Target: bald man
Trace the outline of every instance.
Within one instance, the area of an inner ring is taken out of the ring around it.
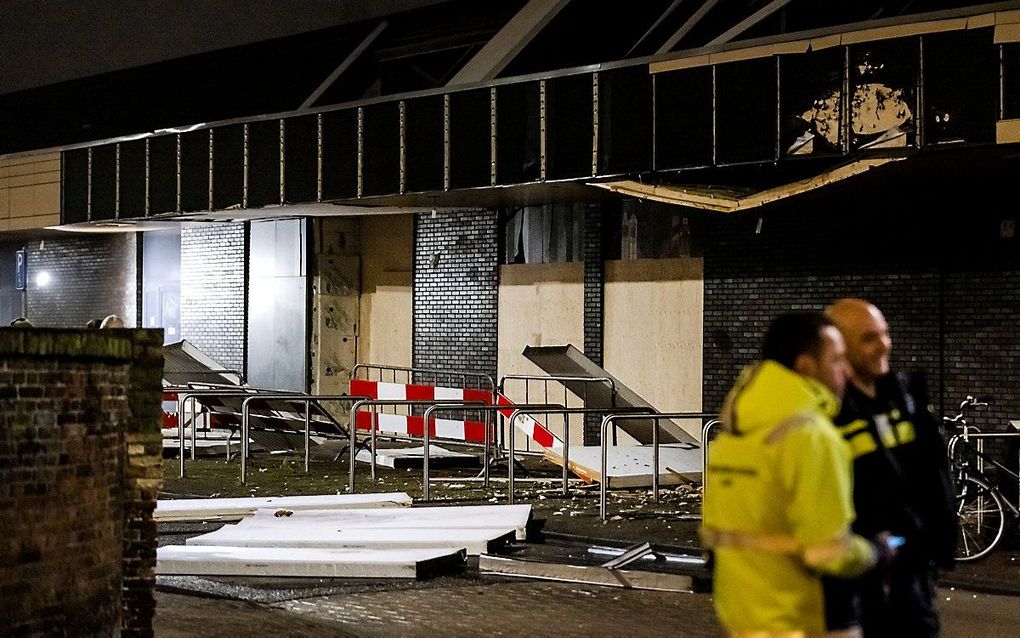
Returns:
[[[117,329],[126,327],[124,322],[117,314],[111,314],[103,319],[99,327],[101,329]]]
[[[844,336],[851,373],[839,414],[834,420],[848,444],[854,459],[854,504],[857,515],[852,531],[868,538],[886,531],[906,539],[899,556],[887,569],[857,582],[864,638],[884,636],[938,636],[939,624],[934,602],[935,568],[952,566],[956,529],[953,496],[944,443],[938,422],[929,411],[923,386],[890,371],[891,338],[888,324],[878,307],[862,299],[838,299],[825,312]]]

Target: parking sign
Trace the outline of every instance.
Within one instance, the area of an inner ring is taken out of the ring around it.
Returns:
[[[27,274],[27,256],[25,250],[18,250],[16,253],[16,270],[15,274],[16,290],[26,290]]]

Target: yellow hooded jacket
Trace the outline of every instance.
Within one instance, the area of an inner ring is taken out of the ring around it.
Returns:
[[[848,449],[830,420],[838,408],[838,400],[826,387],[771,360],[745,371],[728,398],[723,416],[726,430],[710,444],[703,510],[703,542],[715,552],[715,605],[722,624],[731,632],[821,634],[827,630],[821,575],[852,577],[869,570],[878,559],[874,545],[848,531],[854,516],[851,493],[852,467]]]

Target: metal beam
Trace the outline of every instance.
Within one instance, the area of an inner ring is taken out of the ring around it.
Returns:
[[[661,54],[669,52],[679,43],[681,39],[687,35],[708,12],[718,4],[719,0],[707,0],[680,28],[659,49],[656,53]]]
[[[530,0],[527,4],[511,18],[467,64],[448,82],[446,86],[453,86],[485,81],[495,78],[532,39],[568,4],[569,0]]]
[[[774,0],[767,5],[747,18],[725,32],[710,42],[707,46],[711,46],[729,42],[734,38],[756,25],[790,3],[792,0]]]
[[[361,55],[378,37],[388,26],[388,22],[384,20],[369,34],[365,38],[320,85],[301,105],[297,110],[302,111],[310,109],[321,96]]]
[[[652,32],[684,1],[682,0],[674,0],[671,4],[659,17],[628,51],[624,57],[629,57]]]

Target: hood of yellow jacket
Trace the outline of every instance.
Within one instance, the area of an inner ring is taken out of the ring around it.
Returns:
[[[733,433],[749,433],[759,429],[773,427],[792,416],[816,411],[831,419],[839,412],[840,400],[826,386],[814,379],[799,374],[771,359],[758,364],[745,369],[727,398],[722,415],[727,430]]]

